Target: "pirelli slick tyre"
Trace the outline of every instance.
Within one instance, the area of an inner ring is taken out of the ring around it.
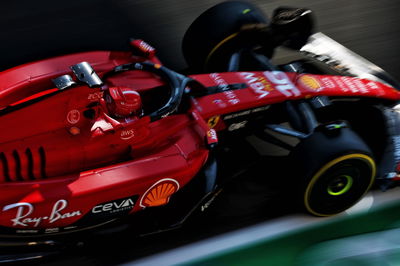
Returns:
[[[368,192],[372,185],[375,178],[376,170],[376,166],[370,150],[360,137],[348,128],[335,129],[334,132],[326,132],[322,131],[316,132],[306,139],[299,143],[295,150],[290,155],[296,170],[290,173],[300,180],[298,183],[300,190],[296,191],[297,199],[305,210],[310,213],[317,216],[328,216],[337,214],[349,208],[355,204]]]
[[[207,10],[198,17],[189,27],[184,36],[182,44],[182,50],[185,58],[191,70],[198,72],[209,71],[225,71],[227,67],[229,58],[227,57],[238,48],[232,40],[236,37],[240,28],[244,25],[262,23],[267,25],[268,19],[259,9],[247,2],[235,1],[228,1],[216,5]]]

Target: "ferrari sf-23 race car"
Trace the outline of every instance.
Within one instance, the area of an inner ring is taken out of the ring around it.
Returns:
[[[287,164],[278,177],[268,175],[267,164],[264,178],[279,178],[286,181],[286,189],[293,198],[293,204],[316,216],[327,216],[339,213],[354,205],[375,184],[385,189],[397,183],[400,156],[399,115],[396,109],[400,97],[399,84],[382,70],[321,33],[314,33],[311,10],[285,7],[276,9],[270,21],[256,8],[245,2],[224,2],[209,9],[193,22],[183,38],[183,52],[190,68],[178,73],[162,65],[151,46],[139,39],[130,40],[132,52],[98,51],[61,56],[19,66],[0,73],[0,234],[4,242],[14,240],[29,243],[34,239],[49,238],[106,227],[125,220],[133,224],[144,220],[136,230],[154,232],[179,226],[194,210],[207,208],[229,179],[226,168],[244,169],[254,162],[246,159],[248,155],[240,151],[232,157],[229,167],[220,163],[235,144],[246,142],[257,153],[257,147],[266,143],[281,148]],[[270,59],[278,46],[297,55],[294,60],[284,64],[273,64]]]

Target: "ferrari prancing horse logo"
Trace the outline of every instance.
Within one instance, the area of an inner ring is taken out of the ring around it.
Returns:
[[[220,116],[214,116],[210,118],[209,117],[208,123],[207,121],[209,127],[212,128],[214,128],[218,123],[220,119]]]

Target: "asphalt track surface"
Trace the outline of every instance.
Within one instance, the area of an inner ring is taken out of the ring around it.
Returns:
[[[0,3],[0,32],[2,37],[0,44],[0,70],[39,59],[75,52],[93,50],[126,50],[128,37],[142,38],[157,48],[159,56],[166,65],[177,70],[186,68],[179,45],[185,30],[196,17],[207,8],[221,1],[207,0],[202,1],[158,0],[121,0],[117,1],[97,0],[42,1],[17,0]],[[63,256],[53,258],[42,262],[48,265],[109,265],[126,262],[236,229],[285,215],[290,213],[290,209],[280,206],[280,198],[259,184],[268,181],[246,177],[229,187],[216,203],[205,218],[190,222],[181,230],[139,239],[129,236],[104,241],[88,247],[77,248]],[[251,1],[261,7],[267,15],[271,15],[273,9],[281,5],[307,7],[313,9],[317,23],[317,30],[321,31],[386,70],[400,80],[399,46],[400,42],[399,22],[400,1],[384,0],[327,0],[267,1],[255,0]]]

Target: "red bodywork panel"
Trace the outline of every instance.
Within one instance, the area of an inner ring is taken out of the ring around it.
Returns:
[[[132,213],[150,206],[166,205],[170,196],[194,177],[205,163],[208,155],[208,150],[204,148],[203,137],[192,119],[187,115],[175,115],[151,123],[148,117],[118,121],[118,127],[111,125],[101,114],[99,107],[87,107],[101,99],[104,93],[101,88],[90,88],[86,86],[79,86],[51,95],[56,90],[50,79],[66,74],[71,74],[69,66],[87,60],[100,76],[121,64],[145,61],[140,57],[132,57],[130,53],[118,52],[91,52],[54,58],[22,66],[0,73],[0,105],[3,109],[0,121],[3,125],[1,136],[0,163],[0,212],[0,226],[15,228],[22,233],[33,233],[37,230],[47,228],[49,232],[57,232],[62,228],[69,230],[76,229],[75,223],[84,217],[96,220],[96,215],[127,210]],[[163,81],[148,72],[135,71],[121,74],[107,80],[106,86],[123,86],[130,87],[140,92],[162,85]],[[155,184],[158,193],[161,188],[161,192],[153,197],[151,189]],[[97,114],[94,118],[85,114],[90,109]],[[35,98],[48,94],[47,98],[35,102]],[[152,57],[152,63],[160,63],[156,57]],[[12,105],[15,110],[9,111],[4,108]],[[94,225],[96,221],[92,222],[81,226]],[[23,106],[28,100],[34,102]]]
[[[400,99],[400,93],[392,87],[381,83],[352,77],[321,75],[287,73],[279,71],[266,71],[264,72],[247,72],[225,73],[216,73],[197,75],[193,75],[192,77],[207,87],[218,86],[222,91],[226,86],[226,91],[206,96],[196,99],[195,104],[203,117],[208,118],[214,116],[225,114],[272,104],[290,100],[314,97],[320,95],[343,97],[366,97],[386,99],[396,101]],[[228,88],[232,84],[245,84],[242,88],[232,90]]]
[[[0,73],[0,122],[2,126],[0,143],[0,226],[13,229],[22,234],[35,233],[41,229],[51,233],[95,225],[97,218],[121,212],[133,213],[152,206],[165,205],[171,196],[190,181],[206,163],[209,153],[204,140],[213,141],[217,137],[212,135],[215,131],[207,131],[207,124],[203,121],[211,117],[268,105],[284,101],[323,95],[343,97],[375,97],[391,100],[400,100],[400,94],[391,87],[376,82],[345,77],[306,75],[278,72],[257,72],[217,73],[191,76],[207,87],[218,87],[222,92],[192,99],[192,111],[187,114],[175,114],[153,122],[147,117],[119,120],[115,126],[106,117],[99,106],[93,105],[103,97],[103,88],[90,88],[86,86],[78,86],[58,93],[50,79],[71,73],[69,66],[85,61],[89,62],[101,77],[116,66],[127,63],[144,61],[150,58],[136,57],[127,52],[91,52],[59,57],[25,65]],[[141,93],[163,85],[160,79],[147,72],[131,71],[107,78],[105,86],[120,86],[129,87]],[[239,89],[229,89],[230,84],[243,84]],[[150,59],[153,63],[160,63],[153,54]],[[46,98],[34,101],[44,94],[48,94]],[[14,106],[10,112],[8,106]]]

